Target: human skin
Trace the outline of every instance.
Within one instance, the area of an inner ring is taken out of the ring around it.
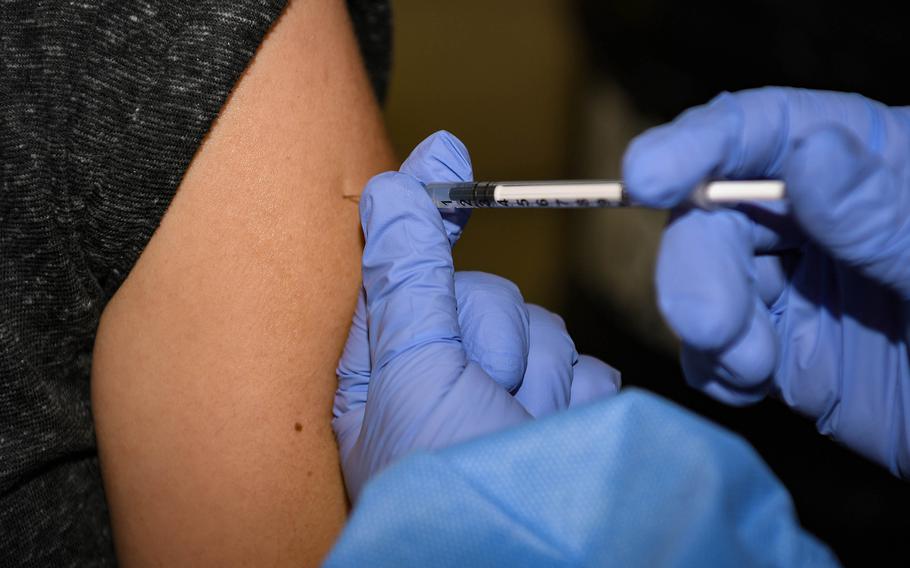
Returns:
[[[342,0],[293,0],[261,46],[191,164],[163,220],[129,276],[104,311],[95,344],[92,377],[92,399],[100,458],[118,558],[123,566],[303,566],[319,563],[344,523],[347,506],[330,420],[336,366],[358,293],[361,244],[356,203],[341,196],[357,192],[371,175],[393,167],[393,159]]]

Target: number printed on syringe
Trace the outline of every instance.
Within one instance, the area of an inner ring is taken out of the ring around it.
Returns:
[[[447,200],[440,200],[437,204],[441,207],[480,208],[597,208],[618,207],[619,203],[609,201],[605,199],[590,200],[586,199],[569,200],[553,199],[536,199],[532,200],[524,199],[478,200]]]

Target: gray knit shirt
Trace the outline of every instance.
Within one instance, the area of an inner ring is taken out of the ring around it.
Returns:
[[[92,346],[101,313],[132,267],[157,226],[195,152],[230,91],[286,2],[279,0],[0,0],[0,566],[91,566],[116,564],[92,425],[89,388]],[[348,0],[350,10],[376,92],[384,92],[389,52],[388,0]]]

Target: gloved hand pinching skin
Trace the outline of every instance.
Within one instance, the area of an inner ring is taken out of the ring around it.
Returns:
[[[697,184],[708,179],[780,178],[786,182],[787,202],[773,205],[744,204],[733,209],[705,210],[677,207],[664,234],[658,260],[656,280],[660,309],[682,341],[682,365],[688,382],[729,404],[749,404],[772,392],[796,410],[815,419],[818,428],[903,477],[910,477],[910,363],[908,359],[908,302],[910,298],[910,115],[907,108],[891,108],[854,94],[775,88],[722,94],[707,105],[687,111],[671,123],[648,131],[633,141],[624,158],[624,178],[634,199],[652,206],[679,206]]]
[[[363,288],[345,349],[338,367],[339,386],[335,397],[333,426],[339,445],[348,493],[354,501],[364,483],[384,466],[414,450],[442,448],[618,391],[619,373],[592,357],[579,357],[561,319],[539,307],[525,304],[516,286],[501,278],[480,272],[454,272],[451,250],[467,218],[437,210],[425,191],[425,182],[468,180],[472,174],[467,152],[460,142],[447,132],[438,132],[419,145],[398,172],[377,175],[367,185],[359,205],[365,241],[363,260]]]

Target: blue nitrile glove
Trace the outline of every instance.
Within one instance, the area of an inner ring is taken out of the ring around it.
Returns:
[[[819,429],[904,477],[910,476],[910,370],[908,366],[907,309],[910,292],[910,130],[907,108],[891,108],[857,95],[778,88],[769,88],[719,96],[708,105],[690,110],[670,124],[648,131],[633,142],[624,159],[624,176],[634,200],[661,207],[679,205],[699,182],[709,179],[777,178],[786,181],[787,201],[773,205],[743,205],[734,210],[676,209],[663,238],[657,266],[657,287],[660,309],[683,342],[682,363],[688,382],[730,404],[748,404],[772,392],[796,410],[815,419]]]
[[[399,172],[380,174],[368,183],[359,204],[365,240],[363,259],[363,290],[338,370],[339,386],[335,398],[333,426],[338,439],[348,493],[355,499],[363,483],[381,468],[414,449],[442,447],[500,429],[583,402],[617,392],[619,374],[603,362],[578,356],[560,318],[536,306],[526,306],[516,286],[500,277],[481,273],[454,273],[451,249],[465,219],[450,215],[445,222],[426,193],[423,182],[469,180],[472,174],[465,146],[447,132],[437,133],[418,145]]]

